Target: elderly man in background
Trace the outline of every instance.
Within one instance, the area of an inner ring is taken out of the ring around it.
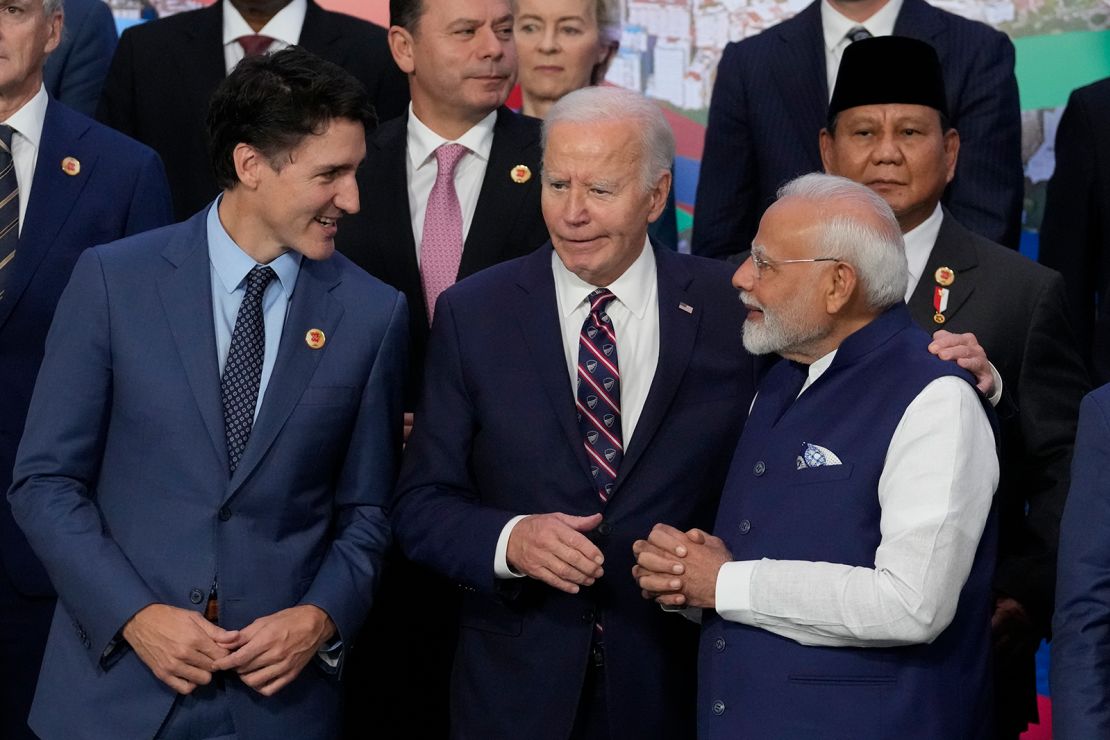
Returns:
[[[900,229],[887,203],[865,187],[826,175],[809,175],[787,184],[762,220],[751,255],[733,278],[749,314],[743,328],[743,345],[754,354],[777,353],[783,357],[761,385],[731,465],[712,535],[661,524],[636,544],[638,585],[662,603],[703,608],[698,697],[699,737],[987,738],[993,730],[990,702],[990,589],[995,545],[990,515],[998,468],[990,420],[969,373],[929,353],[929,337],[914,325],[902,299],[907,273]]]
[[[723,264],[652,246],[646,232],[667,202],[674,137],[658,106],[634,92],[593,86],[569,94],[554,105],[545,120],[542,206],[552,243],[523,258],[490,268],[445,291],[437,304],[424,389],[393,509],[394,533],[405,554],[465,588],[452,686],[453,738],[688,738],[694,734],[695,627],[644,602],[628,577],[632,540],[661,518],[688,528],[711,520],[728,462],[753,393],[753,362],[736,340],[743,318]]]
[[[1053,605],[1059,524],[1069,484],[1069,466],[1081,398],[1089,385],[1068,314],[1062,276],[971,232],[940,202],[946,186],[957,174],[961,148],[961,134],[950,126],[943,78],[936,52],[924,42],[898,36],[858,41],[845,51],[820,145],[826,171],[867,185],[891,205],[904,235],[910,278],[904,294],[912,317],[925,331],[936,332],[933,350],[974,370],[980,364],[970,351],[980,346],[997,367],[995,377],[980,386],[998,408],[1000,425],[999,554],[994,584],[996,606],[994,616],[997,737],[1015,739],[1037,715],[1034,654],[1042,637],[1048,637]]]

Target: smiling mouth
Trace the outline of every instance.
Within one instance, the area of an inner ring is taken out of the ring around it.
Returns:
[[[332,227],[337,224],[338,218],[331,218],[319,216],[313,218],[315,221],[325,227]]]

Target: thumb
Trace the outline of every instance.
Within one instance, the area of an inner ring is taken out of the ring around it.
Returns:
[[[693,528],[686,533],[687,537],[695,544],[704,544],[706,541],[706,534],[704,531],[697,528]]]
[[[237,639],[239,632],[226,630],[211,622],[198,614],[194,614],[196,622],[201,628],[213,641],[222,642],[232,642]]]
[[[601,512],[585,517],[558,513],[555,515],[558,520],[579,532],[587,532],[593,530],[601,523],[603,518]]]

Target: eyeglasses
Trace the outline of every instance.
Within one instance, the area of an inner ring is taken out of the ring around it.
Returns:
[[[756,248],[751,251],[750,257],[754,266],[757,279],[761,278],[765,271],[773,271],[782,265],[790,264],[825,262],[834,262],[841,261],[837,258],[831,257],[825,257],[796,259],[774,260],[767,258]]]

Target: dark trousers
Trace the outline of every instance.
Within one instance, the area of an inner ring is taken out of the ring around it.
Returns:
[[[604,660],[604,651],[596,645],[591,648],[591,653],[583,688],[570,740],[612,740],[613,736],[610,726],[607,705]]]
[[[0,738],[7,740],[34,740],[35,736],[28,727],[27,723],[55,605],[54,597],[27,597],[15,590],[2,566],[0,566]]]

